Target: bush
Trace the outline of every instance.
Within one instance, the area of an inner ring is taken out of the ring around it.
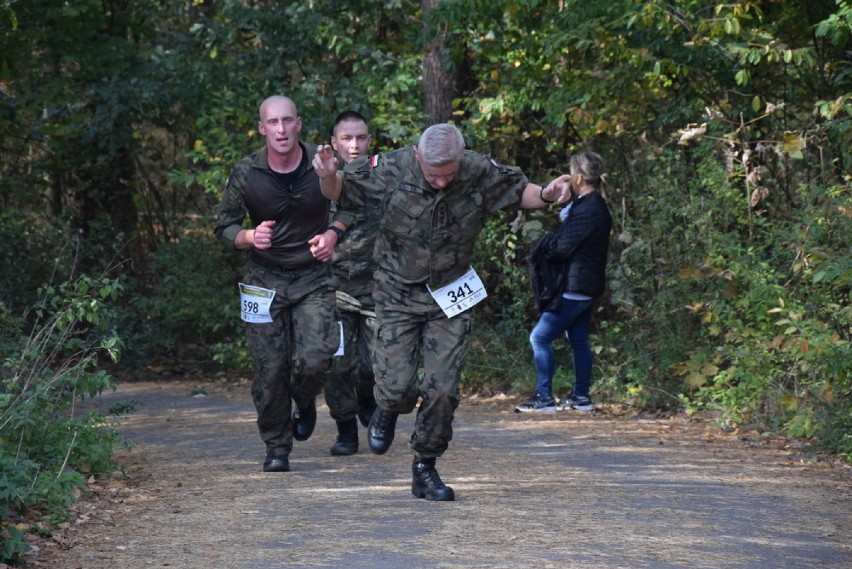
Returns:
[[[239,317],[237,285],[245,256],[223,250],[213,237],[211,228],[204,226],[186,228],[180,241],[158,245],[148,258],[146,267],[131,285],[131,301],[122,321],[123,335],[134,348],[133,353],[127,355],[124,362],[131,367],[140,367],[149,363],[175,362],[203,368],[215,362],[231,369],[245,370],[250,362]]]
[[[852,343],[849,332],[852,327],[852,257],[839,236],[852,233],[852,219],[844,214],[852,205],[850,193],[802,187],[802,212],[789,221],[768,229],[763,248],[729,259],[719,259],[711,270],[716,274],[728,274],[735,285],[735,294],[728,293],[729,283],[708,287],[705,306],[700,310],[707,335],[720,341],[704,348],[712,363],[708,369],[707,380],[694,395],[691,405],[720,407],[727,422],[754,421],[766,422],[787,435],[809,437],[850,458],[849,417],[852,413],[850,367]]]
[[[122,346],[113,329],[115,316],[112,306],[122,289],[119,283],[110,279],[81,276],[61,286],[44,286],[39,291],[41,300],[27,315],[34,320],[31,333],[14,338],[10,328],[22,321],[4,317],[4,346],[10,350],[0,369],[0,480],[0,562],[14,563],[27,548],[17,523],[33,515],[45,516],[47,524],[62,520],[87,476],[111,473],[113,447],[123,443],[113,423],[97,413],[76,416],[73,404],[76,400],[96,396],[113,386],[113,379],[97,367],[98,357],[104,353],[117,362]]]
[[[801,183],[793,197],[780,190],[751,202],[738,167],[725,167],[726,154],[709,141],[682,150],[662,151],[637,165],[641,186],[654,189],[628,192],[623,188],[611,188],[610,204],[623,197],[623,211],[611,245],[607,294],[599,300],[593,321],[595,362],[592,388],[598,400],[627,403],[643,409],[713,410],[723,427],[758,425],[789,436],[804,437],[852,462],[852,382],[849,363],[852,359],[852,262],[847,239],[852,232],[852,194],[849,183],[827,187]],[[535,321],[524,254],[534,239],[534,232],[553,220],[543,215],[526,213],[520,221],[498,216],[481,233],[475,263],[491,295],[478,313],[462,386],[479,393],[508,390],[529,394],[536,379],[527,337]],[[556,391],[572,382],[570,347],[556,341],[558,369],[554,381]]]

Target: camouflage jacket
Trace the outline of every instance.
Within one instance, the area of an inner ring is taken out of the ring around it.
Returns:
[[[295,268],[319,262],[311,255],[308,240],[314,236],[325,231],[328,225],[330,202],[321,193],[318,177],[312,165],[312,160],[316,151],[316,145],[300,142],[304,156],[300,172],[292,184],[282,188],[281,178],[268,166],[267,151],[265,147],[244,158],[236,165],[228,178],[223,196],[217,210],[217,221],[213,232],[225,247],[232,248],[237,235],[242,228],[247,214],[253,228],[265,220],[273,220],[277,222],[273,229],[272,248],[262,251],[253,248],[248,251],[249,259],[264,264],[288,268]]]
[[[428,284],[434,288],[447,284],[467,271],[470,266],[475,242],[488,214],[518,206],[528,179],[518,168],[501,165],[485,156],[471,151],[465,151],[458,172],[452,182],[441,191],[433,189],[425,179],[411,147],[354,161],[345,167],[343,173],[343,188],[338,219],[351,226],[369,220],[378,222],[374,255],[378,270],[401,284]]]
[[[355,212],[356,222],[350,216],[347,225],[352,225],[336,245],[332,261],[334,271],[338,284],[338,289],[349,294],[359,300],[366,306],[372,306],[371,294],[373,289],[373,275],[375,267],[375,262],[373,257],[375,241],[380,219],[376,216],[365,215],[365,211]],[[338,220],[336,204],[332,204],[334,218]]]

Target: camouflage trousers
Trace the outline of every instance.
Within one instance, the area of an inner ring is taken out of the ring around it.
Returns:
[[[372,301],[363,302],[339,289],[336,293],[337,315],[343,330],[343,355],[333,359],[332,372],[325,385],[324,394],[332,419],[336,421],[348,421],[355,418],[359,408],[359,400],[366,395],[372,396],[374,385],[374,377],[372,368],[373,338],[375,331],[375,314],[372,310]]]
[[[322,389],[330,372],[332,355],[338,349],[339,335],[335,315],[334,278],[328,264],[319,264],[297,269],[287,269],[265,266],[250,262],[242,282],[276,291],[270,310],[273,323],[246,323],[247,344],[254,363],[254,381],[252,387],[252,396],[258,415],[257,422],[260,434],[269,456],[289,454],[293,445],[291,412],[293,400],[299,407],[306,408]]]
[[[460,401],[459,381],[467,353],[473,315],[471,311],[464,312],[450,319],[441,310],[424,285],[403,285],[395,283],[378,272],[373,296],[376,304],[377,328],[374,348],[375,398],[382,408],[401,414],[411,413],[420,401],[414,428],[409,444],[417,458],[439,457],[445,452],[452,438],[454,412]],[[423,373],[417,374],[421,364]]]

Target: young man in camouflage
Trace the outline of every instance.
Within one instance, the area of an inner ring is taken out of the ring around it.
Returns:
[[[226,248],[247,252],[247,267],[240,287],[242,320],[246,321],[246,337],[255,368],[252,396],[258,413],[257,425],[267,450],[262,470],[269,472],[287,472],[294,438],[306,441],[312,434],[316,420],[315,399],[325,383],[339,339],[334,310],[334,291],[330,260],[338,234],[328,229],[329,202],[340,194],[323,194],[312,162],[317,146],[299,141],[302,124],[295,105],[288,97],[274,96],[264,100],[259,109],[258,131],[265,137],[265,146],[241,160],[230,174],[219,207],[214,233]],[[251,228],[243,227],[246,214],[250,219]]]
[[[420,137],[418,145],[356,161],[337,174],[330,147],[321,147],[313,161],[325,192],[334,193],[342,189],[338,219],[349,227],[363,217],[380,219],[375,251],[376,269],[374,296],[377,320],[374,357],[377,409],[368,426],[368,443],[373,453],[384,454],[392,444],[398,415],[412,412],[420,400],[414,430],[409,442],[414,455],[412,470],[412,492],[415,497],[438,501],[454,500],[454,490],[443,483],[435,467],[436,458],[442,456],[451,440],[453,416],[460,399],[459,382],[470,335],[472,319],[471,307],[485,297],[484,287],[470,264],[476,239],[489,213],[519,207],[536,208],[556,201],[565,202],[570,194],[566,176],[559,177],[545,187],[530,183],[518,168],[503,166],[483,155],[465,150],[463,137],[457,128],[447,123],[428,127]],[[422,362],[423,374],[417,375]]]
[[[338,317],[342,324],[343,342],[343,355],[334,359],[332,372],[324,388],[325,398],[338,430],[338,437],[329,452],[336,456],[352,455],[358,451],[358,419],[366,427],[375,408],[373,393],[374,381],[372,366],[372,339],[375,329],[375,316],[372,299],[373,279],[373,250],[378,220],[362,219],[336,246],[332,260],[333,268],[338,285],[336,293]],[[366,120],[359,112],[349,110],[337,115],[332,127],[331,145],[343,165],[368,154],[371,138]]]

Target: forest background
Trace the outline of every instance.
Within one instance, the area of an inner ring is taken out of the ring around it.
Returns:
[[[615,218],[606,292],[594,315],[594,398],[646,411],[713,412],[723,430],[746,424],[774,433],[806,438],[815,450],[852,462],[851,339],[852,254],[852,4],[847,0],[752,0],[721,3],[695,0],[355,0],[341,1],[199,0],[140,2],[124,0],[0,0],[0,355],[0,561],[14,562],[25,548],[26,531],[50,531],[88,476],[111,472],[112,449],[121,442],[112,416],[74,413],[74,402],[110,388],[117,379],[169,374],[232,378],[251,375],[235,293],[244,257],[221,249],[212,236],[214,209],[232,165],[263,143],[256,130],[258,104],[270,94],[288,94],[299,105],[306,142],[327,142],[335,115],[352,108],[368,117],[376,151],[410,145],[428,124],[453,120],[462,130],[470,148],[521,168],[538,182],[565,171],[568,155],[583,148],[599,152],[608,164],[605,192]],[[524,254],[537,237],[556,223],[555,209],[497,215],[480,235],[475,265],[490,294],[479,310],[463,387],[467,393],[529,394],[535,381],[527,335],[535,321]],[[559,345],[556,391],[571,385],[570,348]],[[133,409],[129,402],[111,410],[116,416]]]

